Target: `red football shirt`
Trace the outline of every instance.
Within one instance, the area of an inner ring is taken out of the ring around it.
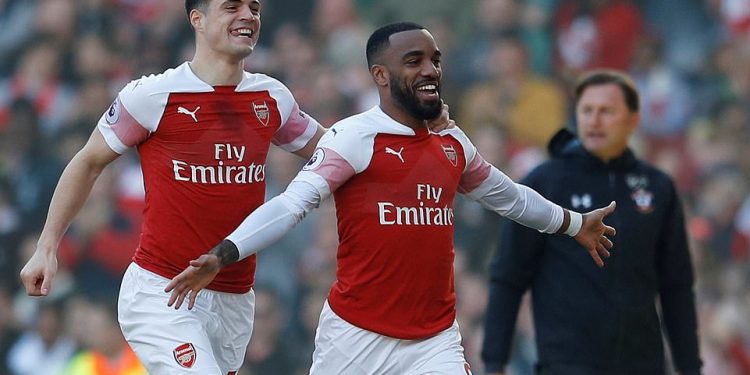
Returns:
[[[330,306],[340,317],[359,327],[388,336],[405,339],[417,339],[431,336],[451,326],[455,318],[454,261],[453,234],[454,222],[453,203],[456,191],[472,191],[488,177],[490,166],[476,152],[474,147],[458,128],[436,134],[425,129],[415,131],[393,120],[376,107],[371,110],[339,122],[323,137],[314,155],[298,178],[324,178],[334,195],[337,210],[339,245],[337,257],[337,278],[328,297]]]
[[[270,144],[274,143],[289,151],[295,151],[307,144],[317,130],[317,123],[300,111],[292,95],[283,84],[265,75],[246,73],[238,86],[210,86],[194,75],[187,62],[162,74],[142,78],[127,85],[100,121],[98,127],[112,149],[119,153],[136,146],[140,156],[146,193],[143,226],[139,245],[135,252],[134,261],[142,267],[166,278],[172,278],[188,266],[188,262],[209,250],[240,224],[247,215],[265,201],[266,158]],[[254,281],[255,260],[253,256],[223,269],[207,288],[223,292],[242,293],[249,291]]]

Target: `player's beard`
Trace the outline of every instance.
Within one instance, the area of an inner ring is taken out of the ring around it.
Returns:
[[[392,76],[390,79],[390,90],[396,104],[406,111],[410,115],[420,120],[431,120],[436,118],[442,113],[442,104],[440,100],[422,103],[418,98],[415,91],[410,89],[404,85],[402,80],[398,80],[397,77]],[[440,86],[437,84],[438,98],[440,97]]]

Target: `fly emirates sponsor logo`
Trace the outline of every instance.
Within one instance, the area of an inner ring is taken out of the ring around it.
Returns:
[[[449,226],[453,225],[454,211],[447,203],[440,207],[443,188],[434,186],[427,184],[416,184],[416,197],[418,202],[417,206],[407,207],[396,206],[393,202],[378,202],[379,222],[382,225],[426,225]]]
[[[175,181],[180,181],[204,184],[247,184],[264,181],[265,179],[265,164],[243,164],[246,148],[244,145],[236,146],[229,144],[214,144],[214,159],[218,161],[213,165],[195,165],[184,161],[176,160],[172,160]],[[233,161],[240,165],[225,165],[225,161]]]

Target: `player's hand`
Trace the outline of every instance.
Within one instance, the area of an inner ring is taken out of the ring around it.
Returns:
[[[430,130],[435,133],[438,133],[444,130],[452,128],[456,126],[455,120],[450,119],[449,110],[449,106],[442,101],[442,110],[440,115],[436,118],[427,122],[427,125]]]
[[[172,292],[168,302],[168,306],[173,306],[178,310],[189,293],[188,305],[188,309],[192,309],[195,303],[199,291],[208,286],[221,269],[219,259],[215,254],[204,254],[197,259],[191,260],[188,267],[169,282],[164,291],[168,293]]]
[[[616,204],[613,200],[607,207],[600,208],[583,214],[582,226],[578,234],[574,237],[589,253],[595,262],[599,267],[603,267],[605,262],[601,259],[610,257],[609,249],[614,246],[607,236],[614,236],[616,233],[616,229],[603,223],[603,218],[615,211]]]
[[[52,285],[52,281],[58,269],[57,255],[53,252],[47,252],[37,249],[20,272],[20,278],[29,296],[46,296],[50,293]]]

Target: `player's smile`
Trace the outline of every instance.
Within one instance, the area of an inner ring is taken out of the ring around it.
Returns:
[[[416,95],[421,101],[425,102],[440,101],[439,88],[439,82],[423,82],[415,85],[414,87],[414,91]]]
[[[257,36],[258,32],[257,28],[252,27],[243,25],[235,27],[229,30],[229,33],[233,39],[235,39],[240,43],[254,47],[257,41]]]

